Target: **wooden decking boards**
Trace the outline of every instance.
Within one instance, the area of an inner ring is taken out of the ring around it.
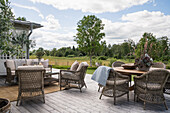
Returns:
[[[99,97],[101,93],[97,91],[98,87],[97,83],[91,80],[91,75],[86,75],[86,76],[85,80],[87,85],[87,90],[86,88],[82,88],[82,93],[77,89],[72,89],[60,91],[48,94],[45,94],[45,98],[46,102],[45,104],[41,101],[41,97],[40,99],[36,99],[24,101],[22,105],[20,106],[16,106],[16,101],[12,102],[11,103],[11,109],[12,113],[62,113],[66,113],[70,112],[75,113],[86,113],[90,112],[95,113],[101,112],[100,113],[110,113],[114,112],[119,113],[160,113],[169,113],[170,111],[165,109],[164,105],[162,104],[152,104],[146,103],[146,110],[143,110],[143,103],[142,101],[136,102],[134,102],[133,97],[134,96],[133,91],[130,91],[130,100],[128,103],[126,96],[126,95],[117,99],[117,103],[115,106],[113,103],[113,98],[103,96],[103,97],[100,101]],[[165,94],[166,101],[169,108],[170,109],[170,95]],[[3,86],[4,82],[4,78],[0,79],[0,86]]]

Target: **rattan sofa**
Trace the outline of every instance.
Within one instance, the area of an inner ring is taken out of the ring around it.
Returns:
[[[14,79],[16,78],[15,70],[19,67],[17,66],[29,65],[27,66],[32,65],[37,65],[38,63],[38,59],[17,59],[11,60],[13,59],[8,59],[8,61],[7,59],[5,63],[4,61],[4,65],[6,69],[7,76],[5,82],[6,83],[7,82],[11,84],[12,83],[14,83]],[[47,73],[48,72],[52,72],[52,65],[48,65],[44,67]],[[45,60],[42,60],[42,64],[44,61]]]

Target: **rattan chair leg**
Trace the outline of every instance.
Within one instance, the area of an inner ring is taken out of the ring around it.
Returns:
[[[136,100],[136,94],[134,92],[134,103]]]
[[[100,91],[100,87],[99,85],[98,92]]]
[[[105,86],[102,90],[101,94],[99,98],[100,100],[105,89]]]
[[[146,107],[146,102],[144,100],[144,108],[143,108],[145,111]]]
[[[16,105],[17,107],[19,105],[19,101],[21,101],[21,92],[19,92]]]
[[[168,107],[165,100],[164,101],[164,105],[166,109],[167,111],[168,109]]]
[[[116,97],[114,95],[114,105],[116,105]]]
[[[85,82],[84,83],[84,84],[87,89],[87,86]]]
[[[45,104],[45,95],[43,90],[42,93],[43,101]]]
[[[127,94],[127,101],[129,101],[129,91]]]

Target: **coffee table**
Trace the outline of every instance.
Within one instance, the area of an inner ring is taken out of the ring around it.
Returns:
[[[45,74],[44,81],[45,86],[46,85],[54,83],[59,82],[59,74],[61,73],[57,72],[48,72]],[[51,76],[54,75],[58,75],[58,78],[54,77]]]

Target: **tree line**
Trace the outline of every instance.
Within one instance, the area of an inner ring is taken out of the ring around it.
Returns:
[[[158,38],[151,33],[144,33],[142,37],[136,45],[133,40],[129,39],[124,41],[123,43],[119,44],[104,44],[103,47],[102,51],[97,51],[93,57],[103,56],[104,58],[102,59],[107,59],[108,57],[112,57],[118,59],[134,59],[139,57],[143,54],[144,48],[144,46],[147,46],[147,53],[155,60],[168,61],[170,58],[170,44],[167,36],[165,36]],[[71,46],[73,47],[63,47],[59,49],[55,48],[54,48],[51,50],[46,50],[42,48],[40,49],[43,50],[45,55],[47,56],[66,57],[76,57],[87,56],[88,54],[82,51],[81,50],[79,47]],[[34,50],[30,52],[30,55],[36,55],[36,50]]]

